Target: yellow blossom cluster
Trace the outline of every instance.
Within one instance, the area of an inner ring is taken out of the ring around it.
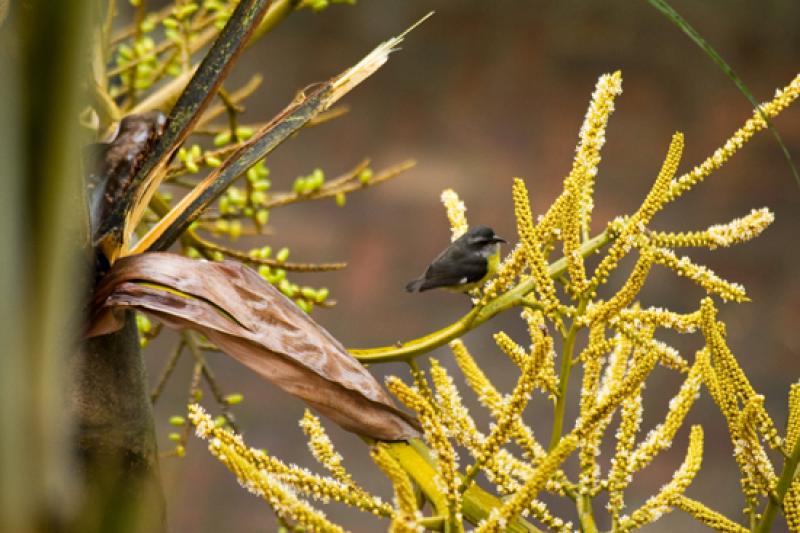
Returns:
[[[523,252],[529,269],[534,280],[542,303],[545,309],[554,309],[558,306],[555,286],[549,274],[544,254],[533,224],[527,188],[523,180],[515,177],[512,189],[517,227]]]
[[[784,510],[788,527],[792,533],[800,532],[800,478],[796,478],[791,485],[785,496],[784,503]]]
[[[386,384],[388,389],[405,405],[417,413],[421,422],[426,439],[436,456],[440,480],[441,490],[447,498],[451,518],[460,523],[461,519],[461,495],[460,486],[461,482],[458,476],[458,457],[452,445],[448,439],[443,425],[434,408],[417,389],[410,387],[397,377],[388,377]]]
[[[309,448],[313,456],[323,467],[329,471],[334,478],[343,484],[350,487],[357,488],[354,481],[342,464],[342,456],[335,450],[334,446],[320,422],[319,418],[313,415],[310,411],[306,409],[303,417],[300,422],[300,425],[307,437]]]
[[[727,162],[754,134],[768,126],[765,118],[770,119],[774,118],[797,99],[800,94],[800,75],[798,75],[785,88],[777,90],[774,98],[770,101],[759,106],[750,119],[727,140],[723,146],[719,148],[709,157],[690,171],[674,180],[670,186],[668,200],[673,201]]]
[[[690,440],[685,460],[681,466],[674,474],[672,480],[655,495],[648,499],[643,505],[628,516],[621,517],[619,521],[619,530],[626,531],[641,527],[656,520],[671,509],[670,503],[673,498],[683,493],[692,481],[701,467],[703,451],[703,432],[701,426],[691,426]]]
[[[702,231],[682,232],[648,232],[647,239],[651,245],[662,248],[699,247],[705,247],[713,250],[719,247],[728,247],[735,244],[743,243],[756,237],[774,221],[774,215],[768,208],[752,209],[750,214],[727,223],[713,225]]]
[[[468,231],[468,223],[466,217],[466,207],[454,190],[450,189],[446,189],[441,194],[441,200],[446,210],[447,217],[451,227],[451,240],[455,241]]]
[[[413,485],[408,475],[386,450],[386,446],[382,444],[372,447],[371,454],[374,461],[385,475],[390,479],[394,487],[396,512],[390,528],[390,533],[416,533],[423,529],[420,524],[422,515],[418,508]]]
[[[676,248],[699,247],[714,249],[742,243],[759,235],[775,218],[767,208],[757,209],[740,218],[695,231],[656,231],[648,227],[658,212],[721,165],[767,124],[760,113],[773,118],[800,95],[800,75],[766,104],[712,156],[686,174],[676,177],[684,147],[684,135],[675,133],[651,189],[635,212],[613,218],[599,235],[590,236],[595,182],[607,125],[622,84],[621,74],[617,72],[600,77],[581,128],[575,156],[562,192],[544,214],[534,219],[525,180],[514,178],[512,192],[518,242],[502,262],[496,275],[485,284],[474,308],[460,320],[420,339],[387,347],[352,352],[369,364],[403,361],[409,364],[413,385],[393,375],[386,379],[387,389],[419,418],[424,440],[373,445],[372,458],[394,487],[394,507],[383,503],[356,485],[317,419],[307,412],[301,423],[313,454],[332,476],[317,476],[245,447],[240,438],[214,426],[197,408],[192,415],[199,435],[210,440],[212,451],[250,488],[264,497],[283,515],[313,530],[326,519],[292,492],[340,501],[392,519],[392,532],[435,530],[462,532],[468,520],[477,532],[573,530],[573,523],[553,513],[544,501],[557,496],[573,501],[579,530],[596,533],[596,498],[607,498],[606,510],[614,532],[642,528],[676,508],[716,531],[765,533],[779,509],[793,531],[800,531],[800,482],[792,479],[800,461],[800,382],[792,386],[789,396],[789,420],[783,437],[730,349],[712,296],[737,303],[749,300],[743,287],[676,253]],[[639,507],[626,511],[626,495],[636,474],[669,449],[696,400],[705,388],[728,427],[746,506],[742,517],[728,518],[684,494],[702,465],[703,429],[693,425],[685,458],[668,481]],[[494,341],[519,375],[506,393],[495,386],[460,337],[508,309],[520,309],[529,339],[520,343],[515,332],[495,331]],[[642,307],[639,296],[654,265],[660,265],[697,284],[706,294],[695,311],[682,313],[658,307]],[[478,427],[442,357],[431,358],[427,369],[415,357],[447,344],[467,386],[492,419],[488,427]],[[657,364],[680,376],[680,388],[663,399],[647,398],[646,384]],[[548,444],[541,441],[525,413],[537,399],[537,390],[553,411]],[[467,230],[466,207],[453,190],[441,193],[454,240]],[[681,353],[660,339],[664,330],[697,336],[704,344],[693,353]],[[637,259],[618,290],[609,291],[608,281],[631,254]],[[650,428],[643,421],[644,405],[660,405],[663,413]],[[499,499],[481,493],[476,480],[482,474],[491,482]],[[563,465],[574,452],[578,457],[579,472],[575,476]],[[773,463],[768,447],[780,452],[784,459],[783,472]],[[579,397],[571,398],[572,384],[581,369]],[[600,261],[585,263],[587,257],[606,248]],[[423,516],[424,499],[431,503],[435,516]],[[423,458],[417,464],[392,446]],[[575,402],[579,407],[572,423],[566,417]],[[457,449],[468,461],[461,469]],[[560,249],[562,256],[552,261],[550,256]]]
[[[298,492],[324,502],[332,500],[381,516],[393,516],[393,507],[355,485],[345,485],[338,480],[317,475],[301,467],[286,464],[261,450],[247,447],[241,437],[222,426],[217,425],[209,414],[196,404],[189,405],[189,418],[198,437],[208,441],[210,451],[235,474],[241,485],[254,494],[265,499],[282,519],[296,522],[316,531],[344,531],[339,527],[328,521],[322,512],[316,509],[308,502],[299,497]]]
[[[700,502],[682,495],[673,495],[669,501],[670,505],[685,512],[714,531],[722,533],[747,533],[749,530],[706,506]]]

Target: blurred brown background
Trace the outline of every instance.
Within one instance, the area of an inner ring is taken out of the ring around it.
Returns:
[[[264,73],[265,83],[248,104],[248,119],[265,120],[284,106],[299,88],[337,73],[432,9],[436,15],[412,33],[386,66],[345,100],[352,112],[331,124],[306,131],[280,148],[268,162],[276,189],[290,188],[294,178],[321,166],[332,177],[369,155],[377,169],[414,157],[419,165],[406,175],[374,189],[350,195],[343,210],[330,201],[286,207],[272,213],[275,235],[264,241],[275,249],[287,244],[298,261],[346,260],[350,266],[342,272],[294,277],[297,281],[330,287],[338,305],[332,310],[316,310],[313,316],[349,347],[368,347],[419,336],[449,323],[469,309],[466,298],[446,293],[408,294],[402,289],[448,241],[449,230],[437,195],[452,186],[466,203],[470,222],[487,224],[511,240],[516,240],[510,190],[513,175],[526,178],[535,211],[542,212],[557,194],[570,165],[579,127],[598,75],[621,68],[625,86],[611,120],[598,181],[594,230],[599,230],[612,217],[635,209],[652,183],[674,130],[685,132],[687,147],[681,172],[703,160],[752,114],[748,103],[712,62],[679,30],[643,1],[563,1],[443,2],[364,0],[354,7],[335,6],[318,15],[307,11],[292,16],[244,55],[231,78],[242,83],[254,70]],[[800,222],[800,192],[772,135],[762,132],[723,169],[658,216],[653,225],[674,230],[704,228],[766,205],[776,213],[776,223],[754,242],[709,253],[687,250],[691,257],[747,288],[753,303],[723,306],[720,317],[728,323],[729,342],[781,429],[785,426],[787,387],[800,376],[800,350],[796,231]],[[800,3],[792,0],[676,1],[672,3],[728,61],[760,100],[767,100],[800,71]],[[271,508],[237,486],[233,476],[192,437],[184,460],[167,459],[162,466],[173,532],[275,531]],[[211,363],[227,392],[243,392],[246,402],[234,409],[248,443],[299,464],[315,466],[297,423],[304,406],[220,354]],[[687,493],[738,520],[742,502],[732,450],[722,418],[704,390],[687,421],[705,423],[706,445],[704,468]],[[465,341],[499,387],[510,391],[517,374],[491,342],[491,333],[502,329],[526,344],[523,323],[511,312],[469,334]],[[643,303],[684,311],[696,308],[702,293],[695,286],[656,266],[642,294]],[[689,423],[669,450],[638,476],[627,496],[631,511],[664,484],[684,458]],[[357,479],[389,497],[389,486],[368,459],[362,442],[327,423],[328,429]],[[680,381],[673,373],[657,369],[645,390],[645,432],[658,422]],[[169,449],[167,418],[183,410],[190,371],[185,359],[156,408],[162,448]],[[796,105],[774,122],[800,165],[800,108]],[[378,521],[332,504],[327,515],[355,532],[381,531]],[[527,415],[542,441],[549,437],[551,410],[546,399],[537,393]],[[646,531],[694,531],[702,529],[680,512],[673,512]],[[167,334],[147,350],[151,380],[158,374],[169,344]],[[701,340],[664,337],[691,357]],[[469,391],[462,390],[476,417],[487,423]],[[432,353],[450,368],[454,367],[446,348]],[[565,519],[573,519],[572,507],[552,507]],[[392,365],[375,369],[380,374],[406,371]]]

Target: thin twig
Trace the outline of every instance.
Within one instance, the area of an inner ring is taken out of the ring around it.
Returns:
[[[193,332],[185,331],[183,336],[190,351],[195,359],[197,365],[199,365],[201,373],[209,387],[215,399],[220,405],[222,411],[222,415],[235,432],[239,432],[237,428],[233,414],[229,410],[229,406],[222,393],[218,383],[213,373],[210,369],[198,345],[197,334]]]
[[[269,209],[307,200],[316,200],[333,197],[340,193],[347,193],[363,189],[393,178],[415,166],[415,161],[409,160],[386,169],[371,178],[368,182],[364,183],[358,180],[358,174],[368,166],[370,160],[364,160],[355,168],[341,176],[329,181],[316,191],[306,194],[302,194],[291,192],[275,193],[265,202],[264,207]]]
[[[150,399],[152,404],[156,403],[164,389],[166,384],[175,368],[182,352],[185,343],[182,338],[174,347],[163,369],[156,385],[153,389],[150,395]]]
[[[224,106],[228,117],[229,128],[232,142],[236,143],[240,140],[237,135],[237,116],[244,111],[244,107],[239,104],[235,101],[233,99],[223,87],[219,88],[218,95]]]
[[[204,248],[219,252],[227,256],[246,262],[267,265],[273,267],[281,268],[287,271],[302,272],[319,272],[341,270],[348,265],[343,262],[321,263],[294,263],[278,261],[274,259],[253,257],[248,254],[238,250],[226,247],[199,237],[194,231],[190,230],[185,233],[189,236],[189,241],[195,248]]]

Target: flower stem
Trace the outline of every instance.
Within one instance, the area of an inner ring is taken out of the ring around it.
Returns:
[[[535,281],[529,277],[513,288],[490,301],[484,307],[475,307],[460,319],[445,327],[428,335],[409,341],[390,346],[365,349],[350,349],[349,351],[356,359],[365,364],[405,361],[437,348],[475,328],[498,314],[515,306],[527,305],[525,296],[535,288]],[[610,242],[613,238],[607,230],[582,244],[578,252],[585,258]],[[567,263],[564,257],[548,265],[548,272],[551,277],[557,277],[566,271]]]
[[[573,353],[577,334],[580,328],[577,318],[583,313],[587,303],[586,299],[582,299],[579,304],[578,311],[566,336],[564,342],[561,367],[559,379],[559,392],[554,410],[554,417],[550,443],[548,448],[550,452],[557,446],[561,438],[566,406],[566,400],[569,377],[572,366]]]
[[[582,533],[598,533],[598,529],[594,521],[591,503],[591,496],[587,495],[579,495],[576,501],[579,521],[581,525],[581,529]]]
[[[790,455],[785,461],[783,470],[774,491],[774,496],[770,497],[761,520],[753,530],[756,533],[767,533],[771,530],[772,524],[779,508],[782,508],[784,497],[795,477],[800,461],[800,438],[798,438]]]

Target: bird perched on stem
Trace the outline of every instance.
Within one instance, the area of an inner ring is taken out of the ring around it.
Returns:
[[[458,292],[467,292],[483,283],[496,272],[500,259],[500,243],[506,243],[504,239],[496,235],[492,229],[487,226],[481,225],[470,229],[463,235],[453,242],[433,260],[421,277],[410,282],[406,286],[407,292],[420,292],[439,287]]]

